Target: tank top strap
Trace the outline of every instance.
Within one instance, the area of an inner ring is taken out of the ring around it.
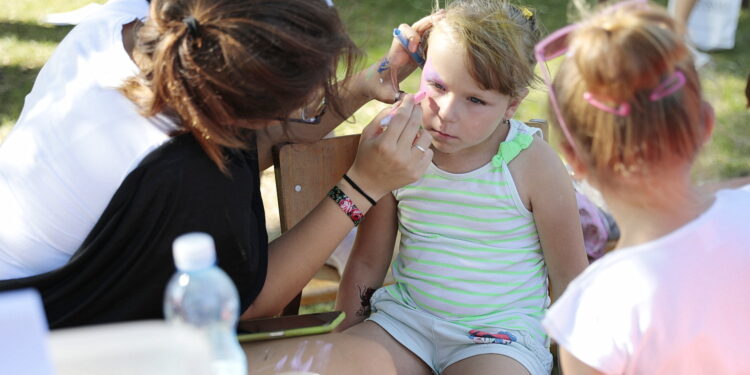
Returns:
[[[508,164],[524,150],[528,148],[533,141],[533,136],[542,130],[530,127],[519,121],[515,120],[510,120],[510,129],[505,141],[501,142],[497,153],[492,160],[494,166],[499,167],[504,163]]]

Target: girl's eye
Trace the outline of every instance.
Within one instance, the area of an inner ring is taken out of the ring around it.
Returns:
[[[436,89],[440,91],[444,91],[446,90],[444,86],[437,82],[433,81],[432,81],[428,83]]]
[[[468,100],[473,103],[483,105],[484,105],[487,103],[482,100],[478,98],[474,97],[469,97]]]

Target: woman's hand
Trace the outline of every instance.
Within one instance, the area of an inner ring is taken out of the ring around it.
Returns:
[[[393,190],[415,181],[423,175],[432,159],[433,152],[430,148],[432,138],[430,134],[422,130],[422,113],[421,108],[415,101],[413,95],[405,95],[403,99],[390,108],[383,110],[368,126],[363,129],[357,155],[348,175],[355,181],[371,196],[376,200]]]
[[[363,88],[367,91],[365,95],[371,98],[387,103],[394,103],[400,97],[399,83],[415,70],[418,66],[410,54],[419,51],[423,35],[432,28],[434,24],[444,17],[444,11],[442,10],[434,14],[425,17],[419,20],[412,25],[402,24],[398,27],[398,31],[403,38],[408,41],[408,48],[405,48],[398,38],[394,37],[389,51],[385,57],[365,70],[362,77],[367,77],[363,83]]]

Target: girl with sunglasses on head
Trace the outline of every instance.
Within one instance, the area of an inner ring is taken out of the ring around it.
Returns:
[[[433,162],[419,180],[383,197],[363,222],[341,281],[337,308],[347,312],[345,327],[363,321],[371,308],[369,319],[349,329],[345,333],[376,340],[389,350],[400,374],[472,374],[476,373],[547,374],[551,367],[551,355],[539,320],[550,302],[548,276],[553,294],[558,296],[587,263],[573,186],[559,158],[539,135],[540,131],[512,118],[535,78],[533,48],[540,35],[538,21],[532,10],[501,0],[467,0],[448,3],[443,19],[430,29],[420,91],[416,96],[422,106],[424,130],[432,135]],[[396,284],[380,288],[393,254],[396,235],[400,231],[399,253],[392,267]]]
[[[552,305],[543,322],[550,336],[560,345],[563,371],[570,374],[750,374],[750,363],[745,344],[750,334],[750,300],[746,288],[750,283],[750,231],[750,191],[746,188],[708,193],[692,184],[690,171],[700,147],[708,141],[714,124],[713,110],[702,98],[700,83],[680,27],[662,8],[640,1],[629,1],[604,10],[579,23],[554,33],[536,47],[539,61],[566,54],[550,87],[550,103],[554,117],[564,134],[562,148],[577,177],[581,176],[599,190],[621,229],[621,237],[616,250],[594,263],[569,285],[565,293]]]

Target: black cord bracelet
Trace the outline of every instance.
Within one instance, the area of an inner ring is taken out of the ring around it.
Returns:
[[[377,202],[371,197],[362,190],[351,178],[346,175],[348,174],[344,174],[342,177],[359,193],[364,197],[370,202],[372,206],[375,206]]]

